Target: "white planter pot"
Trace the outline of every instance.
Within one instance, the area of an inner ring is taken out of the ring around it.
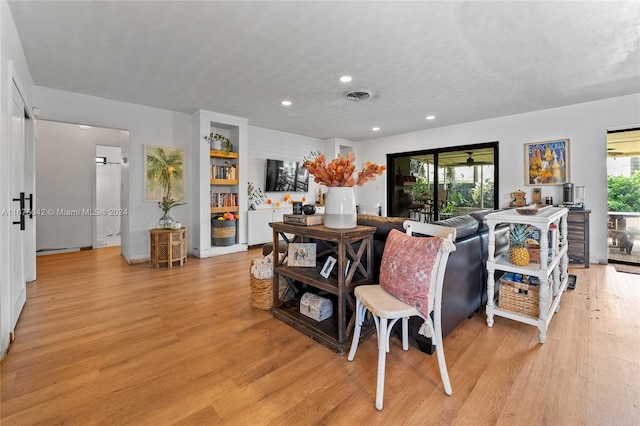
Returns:
[[[339,229],[347,229],[357,227],[357,218],[355,193],[353,187],[329,187],[325,200],[324,226],[328,228]]]

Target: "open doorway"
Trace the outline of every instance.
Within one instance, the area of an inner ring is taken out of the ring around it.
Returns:
[[[37,207],[43,214],[38,216],[36,223],[36,250],[38,255],[93,248],[97,248],[98,221],[104,219],[118,222],[117,226],[109,225],[113,232],[119,233],[122,216],[117,209],[120,205],[120,167],[116,166],[117,183],[114,178],[108,178],[111,186],[117,186],[118,206],[98,208],[97,169],[96,159],[98,146],[120,150],[123,141],[128,135],[127,131],[43,120],[36,120],[36,186],[38,197]],[[110,163],[119,163],[121,154],[111,153],[107,155]],[[101,197],[106,190],[100,189]]]
[[[607,132],[607,161],[608,233],[608,261],[613,262],[619,262],[640,265],[640,128]]]
[[[121,246],[121,199],[120,191],[121,173],[120,169],[121,147],[96,145],[96,210],[99,214],[95,216],[95,226],[96,248],[116,246]]]

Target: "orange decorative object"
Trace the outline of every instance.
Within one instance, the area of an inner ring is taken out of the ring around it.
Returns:
[[[351,187],[355,185],[361,186],[369,180],[374,180],[376,176],[381,175],[387,166],[382,166],[369,162],[364,163],[361,170],[357,171],[356,177],[354,179],[353,174],[356,170],[353,163],[356,155],[349,151],[346,158],[340,155],[329,163],[326,162],[326,156],[323,154],[319,155],[313,160],[305,160],[302,166],[310,172],[314,177],[314,182],[330,187]]]

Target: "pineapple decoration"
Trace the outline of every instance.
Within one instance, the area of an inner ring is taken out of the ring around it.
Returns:
[[[510,246],[509,250],[511,262],[518,266],[524,266],[528,265],[530,261],[530,256],[526,244],[527,239],[531,236],[531,229],[525,224],[510,224],[509,239]]]

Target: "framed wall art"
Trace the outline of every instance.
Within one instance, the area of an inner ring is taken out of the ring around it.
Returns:
[[[145,145],[144,149],[145,167],[145,201],[161,201],[165,198],[179,201],[184,199],[184,149],[177,147],[165,147]]]
[[[316,243],[290,243],[288,249],[288,259],[287,257],[288,266],[311,267],[316,267]]]
[[[570,162],[569,139],[563,139],[541,142],[528,143],[524,144],[525,165],[524,169],[525,173],[525,185],[560,185],[569,182],[569,168]]]

